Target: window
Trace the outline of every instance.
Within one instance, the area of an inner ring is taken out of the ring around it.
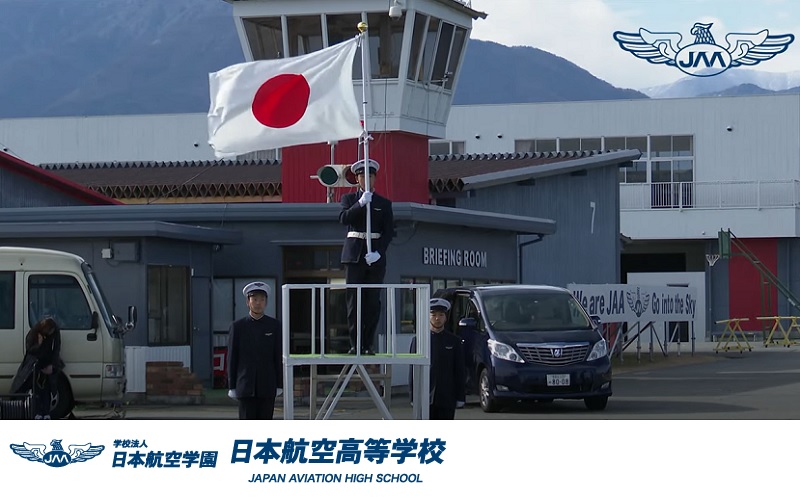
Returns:
[[[581,142],[580,149],[586,151],[597,150],[601,150],[601,138],[581,138]]]
[[[641,159],[647,159],[648,155],[647,137],[627,137],[625,143],[625,149],[638,149],[642,154]]]
[[[650,158],[661,157],[672,157],[672,141],[670,136],[652,136],[650,139]]]
[[[438,155],[461,154],[465,154],[465,141],[433,141],[429,141],[429,155]]]
[[[559,138],[558,151],[562,152],[567,151],[575,151],[580,150],[580,138],[565,138],[560,140]]]
[[[673,136],[673,140],[672,145],[673,156],[683,157],[688,156],[693,156],[693,136]]]
[[[327,15],[326,20],[328,32],[328,45],[332,46],[350,39],[358,34],[357,26],[362,20],[360,14],[343,14],[341,15]],[[352,75],[354,80],[362,80],[362,66],[361,57],[357,54],[353,62],[353,71]]]
[[[652,208],[687,208],[693,206],[693,141],[691,136],[650,136],[650,164],[652,188],[651,201]]]
[[[485,332],[485,328],[482,322],[480,313],[478,308],[468,294],[457,294],[453,299],[449,321],[451,331],[458,335],[459,333],[459,328],[458,324],[461,319],[467,318],[471,318],[476,320],[478,331]]]
[[[445,82],[445,88],[449,90],[453,89],[454,77],[457,73],[462,54],[467,38],[467,29],[460,27],[456,27],[447,71],[444,76]]]
[[[431,79],[431,83],[442,86],[444,85],[446,76],[445,76],[451,51],[455,26],[449,23],[442,22],[436,52],[434,57],[434,61]]]
[[[189,345],[189,332],[190,328],[188,291],[190,274],[188,267],[170,266],[148,266],[148,343],[152,346],[179,345]]]
[[[244,18],[243,23],[244,29],[254,60],[258,60],[275,59],[283,57],[283,45],[281,19],[280,17],[272,17],[270,18]]]
[[[647,183],[647,162],[645,161],[638,160],[625,164],[627,165],[620,170],[620,180],[624,183]]]
[[[533,139],[529,140],[515,140],[515,153],[538,153],[553,152],[557,151],[556,143],[556,139]]]
[[[417,76],[417,81],[425,83],[430,82],[430,75],[432,70],[434,53],[438,38],[440,20],[431,16],[428,25],[427,30],[423,44],[422,57],[419,72]]]
[[[391,19],[383,13],[368,13],[370,60],[371,78],[398,78],[399,74],[400,57],[403,37],[404,19]]]
[[[31,275],[28,282],[29,290],[28,304],[29,310],[29,323],[31,327],[40,320],[48,317],[53,318],[62,330],[90,330],[92,326],[92,315],[84,291],[75,277],[67,275]]]
[[[574,297],[571,293],[525,292],[514,291],[514,292],[493,293],[484,295],[483,300],[487,316],[486,320],[492,325],[493,330],[498,331],[530,332],[540,330],[588,330],[593,328],[586,313],[574,314],[580,310]]]
[[[322,28],[321,19],[318,14],[313,16],[301,16],[287,17],[288,38],[289,46],[289,57],[304,55],[323,49]]]
[[[419,55],[421,51],[422,44],[425,37],[428,20],[428,17],[416,12],[413,30],[411,50],[407,78],[410,80],[415,80],[419,70]]]
[[[15,326],[15,272],[0,272],[0,329],[13,329]]]
[[[622,150],[626,149],[625,138],[623,137],[605,137],[604,140],[604,150]]]
[[[320,247],[298,246],[296,247],[286,247],[284,254],[284,259],[287,275],[292,276],[307,277],[315,272],[325,272],[342,269],[341,258],[341,247]]]
[[[236,161],[247,161],[266,160],[270,161],[281,160],[281,148],[276,148],[278,149],[259,150],[243,154],[236,155]]]

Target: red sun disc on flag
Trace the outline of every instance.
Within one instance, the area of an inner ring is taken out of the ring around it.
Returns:
[[[295,124],[302,118],[307,109],[310,95],[310,86],[302,74],[282,74],[271,78],[261,85],[255,95],[252,105],[252,111],[257,121],[268,127],[275,128],[286,128]]]

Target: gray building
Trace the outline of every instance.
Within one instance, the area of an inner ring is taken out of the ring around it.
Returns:
[[[207,385],[212,384],[214,351],[224,346],[229,322],[247,312],[239,291],[246,282],[257,279],[269,282],[276,291],[285,283],[343,283],[345,273],[338,259],[345,230],[338,222],[339,204],[241,203],[169,203],[191,199],[192,192],[207,201],[212,194],[248,193],[249,175],[258,175],[259,186],[274,198],[280,194],[280,166],[270,161],[248,170],[215,163],[118,165],[114,168],[86,165],[36,167],[4,154],[0,159],[0,177],[3,189],[15,194],[25,187],[29,196],[3,198],[0,243],[51,248],[79,254],[95,269],[113,307],[119,311],[132,304],[140,310],[139,326],[126,337],[126,346],[148,346],[152,359],[181,360]],[[429,187],[434,205],[394,202],[396,235],[388,253],[387,283],[428,283],[435,289],[453,285],[518,282],[522,263],[524,282],[619,281],[618,169],[639,156],[637,150],[610,153],[586,152],[551,155],[514,155],[431,158]],[[292,350],[302,353],[310,330],[310,296],[298,292],[291,297]],[[329,345],[342,344],[347,339],[343,295],[330,297],[325,329]],[[192,184],[225,167],[217,182],[192,191]],[[270,302],[270,312],[279,316],[282,300],[277,292]],[[130,194],[124,206],[103,192]],[[406,314],[412,297],[402,297],[399,310]],[[599,256],[610,264],[594,268],[588,264]],[[154,192],[153,175],[163,179]],[[587,208],[592,201],[598,209],[592,215]],[[520,245],[535,239],[535,245]]]

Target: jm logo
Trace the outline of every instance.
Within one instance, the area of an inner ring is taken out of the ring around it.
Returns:
[[[626,299],[629,306],[638,319],[647,310],[650,302],[650,296],[646,294],[642,295],[639,287],[637,287],[635,295],[629,291],[626,292]]]
[[[45,444],[33,444],[25,442],[22,444],[11,444],[10,447],[14,453],[21,457],[30,461],[43,463],[51,467],[62,467],[72,463],[83,462],[98,456],[104,449],[103,445],[94,446],[90,443],[83,445],[68,445],[68,451],[64,450],[60,439],[53,439],[50,444],[50,450]]]
[[[753,66],[767,60],[785,51],[794,40],[794,34],[770,35],[766,28],[758,33],[730,33],[725,36],[726,46],[716,43],[710,29],[713,23],[695,23],[690,32],[695,38],[694,43],[682,46],[682,34],[675,32],[652,32],[640,27],[639,33],[614,32],[613,36],[623,50],[629,51],[635,56],[654,64],[663,64],[676,67],[683,72],[692,76],[704,77],[717,75],[732,67],[744,66]]]

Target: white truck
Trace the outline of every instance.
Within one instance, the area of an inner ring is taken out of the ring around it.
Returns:
[[[77,255],[65,252],[36,248],[0,247],[0,395],[9,393],[12,380],[25,355],[25,337],[31,326],[41,319],[52,316],[61,329],[61,358],[65,365],[57,380],[57,391],[52,397],[51,406],[53,418],[63,418],[70,414],[76,402],[105,403],[113,404],[122,401],[126,386],[123,336],[136,325],[136,306],[128,306],[128,320],[126,324],[113,314],[90,265]]]

